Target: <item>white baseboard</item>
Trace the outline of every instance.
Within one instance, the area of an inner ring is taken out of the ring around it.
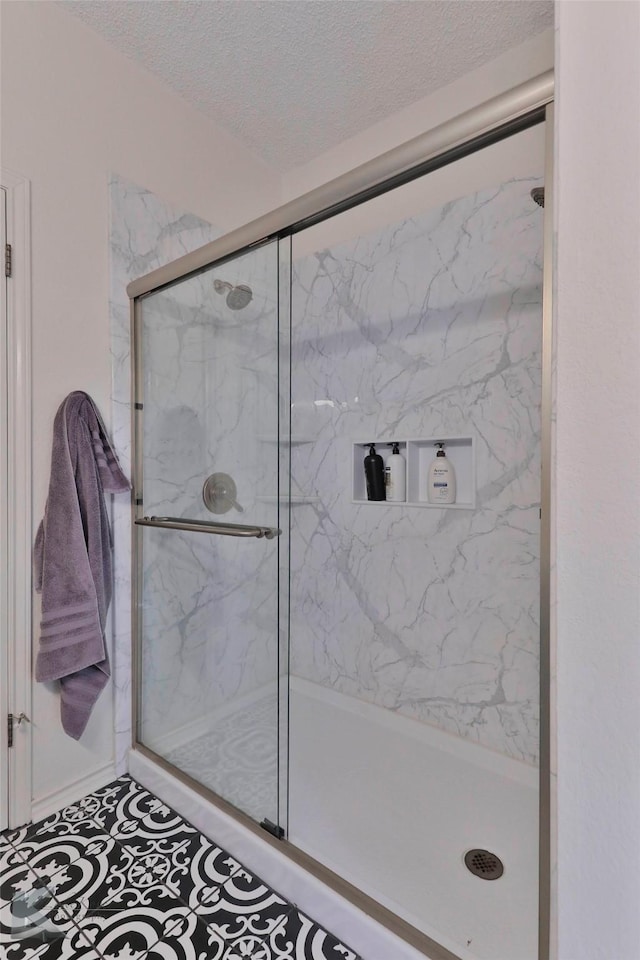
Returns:
[[[35,800],[32,805],[32,821],[36,822],[55,813],[69,805],[76,802],[88,794],[104,786],[117,777],[114,762],[105,764],[62,788]]]

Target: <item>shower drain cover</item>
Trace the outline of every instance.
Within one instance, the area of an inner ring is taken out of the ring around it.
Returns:
[[[501,877],[504,871],[504,867],[502,862],[499,857],[489,851],[482,849],[472,849],[466,853],[464,860],[465,864],[471,873],[482,879],[489,880],[495,880]]]

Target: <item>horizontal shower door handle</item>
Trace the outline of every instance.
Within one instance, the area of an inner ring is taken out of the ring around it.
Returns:
[[[272,539],[281,535],[282,531],[278,528],[272,527],[237,524],[216,523],[207,521],[187,520],[181,518],[152,516],[134,520],[136,525],[193,532],[202,532],[217,535],[247,538],[259,538]]]

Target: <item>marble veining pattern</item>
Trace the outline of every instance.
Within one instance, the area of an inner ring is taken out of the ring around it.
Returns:
[[[292,434],[314,440],[292,447],[292,492],[319,500],[292,509],[292,665],[298,675],[435,725],[532,764],[537,760],[538,727],[539,471],[541,280],[541,214],[528,197],[535,179],[510,182],[310,257],[293,259]],[[247,311],[230,312],[211,290],[212,276],[203,274],[145,301],[150,334],[145,343],[145,512],[207,519],[200,497],[203,478],[215,468],[235,475],[244,514],[225,515],[227,520],[285,525],[274,494],[284,479],[274,436],[287,425],[286,378],[282,377],[278,399],[275,260],[267,248],[219,269],[221,279],[250,283],[255,296]],[[158,741],[182,727],[188,737],[210,709],[273,681],[277,654],[277,553],[272,543],[248,544],[196,535],[151,533],[145,540],[145,631],[149,670],[144,719]],[[130,467],[129,280],[214,238],[215,230],[196,218],[177,214],[151,194],[116,177],[112,178],[111,294],[114,438],[125,468]],[[476,452],[477,508],[472,512],[351,504],[351,440],[369,435],[387,438],[473,434]],[[127,503],[114,506],[116,594],[114,607],[117,758],[122,770],[130,736],[130,512]]]
[[[292,662],[294,674],[440,727],[528,763],[537,763],[539,730],[539,557],[542,214],[528,196],[537,179],[511,181],[343,245],[295,260],[293,265],[292,432],[314,438],[292,449],[293,485],[319,498],[319,503],[292,511]],[[353,439],[453,436],[474,436],[477,478],[476,509],[451,511],[351,503],[351,443]]]
[[[277,437],[280,408],[278,370],[277,247],[272,244],[143,299],[142,306],[144,514],[204,520],[212,519],[201,500],[204,480],[213,471],[224,471],[236,479],[238,508],[214,519],[279,526],[279,503],[262,497],[277,493],[280,463],[278,445],[263,439]],[[275,685],[278,666],[278,541],[246,540],[183,532],[144,530],[141,575],[142,671],[140,714],[143,742],[160,754],[209,729],[220,709],[236,698]],[[176,214],[151,194],[114,177],[112,184],[112,305],[114,368],[114,436],[127,461],[130,456],[130,390],[129,317],[126,285],[131,279],[214,238],[214,229],[193,217]],[[115,516],[116,558],[118,761],[122,770],[130,735],[129,694],[129,509],[125,504]],[[214,287],[214,279],[251,285],[252,300],[243,310],[233,311]],[[271,798],[262,814],[275,818],[275,779],[266,790]],[[277,705],[265,726],[276,736]]]
[[[176,212],[151,192],[113,174],[109,185],[110,207],[110,304],[112,371],[112,434],[124,471],[131,474],[131,430],[130,313],[126,287],[130,281],[216,238],[220,232],[195,216]],[[126,768],[126,756],[131,736],[131,506],[121,498],[113,502],[114,558],[114,582],[113,620],[114,626],[115,746],[117,771],[122,773]]]
[[[260,436],[278,434],[277,248],[269,245],[146,298],[142,304],[144,507],[145,514],[236,523],[278,525],[278,503],[264,502],[263,495],[277,492],[278,446],[261,442]],[[192,736],[193,724],[214,717],[220,707],[277,679],[278,541],[252,540],[159,530],[144,532],[142,579],[142,676],[141,718],[143,742],[164,756],[166,737],[182,727],[186,738]],[[202,500],[204,479],[214,471],[232,475],[237,488],[235,507],[212,518]],[[214,280],[249,283],[254,294],[243,310],[233,311],[214,287]],[[275,816],[275,778],[272,801],[262,815]],[[275,704],[268,724],[275,735],[277,716]]]

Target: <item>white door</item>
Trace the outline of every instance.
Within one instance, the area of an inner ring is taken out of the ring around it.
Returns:
[[[8,827],[9,785],[8,728],[7,718],[9,713],[8,696],[8,671],[9,667],[8,648],[8,602],[9,598],[8,581],[8,463],[7,458],[8,436],[8,339],[7,278],[5,274],[5,253],[7,238],[7,196],[4,188],[0,188],[0,238],[2,255],[0,274],[0,316],[1,320],[0,349],[0,831]]]

